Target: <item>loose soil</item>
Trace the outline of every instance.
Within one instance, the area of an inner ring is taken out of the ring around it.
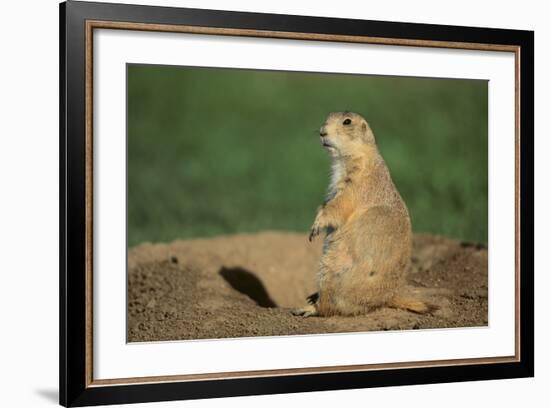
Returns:
[[[315,275],[321,252],[321,238],[310,244],[305,235],[293,233],[263,232],[256,234],[246,234],[172,242],[168,244],[142,244],[129,250],[128,257],[128,341],[133,342],[325,333],[486,326],[488,322],[487,250],[484,246],[430,235],[415,235],[412,260],[408,276],[409,289],[439,307],[430,315],[419,315],[406,311],[387,308],[380,308],[366,315],[351,317],[299,317],[291,315],[292,308],[303,306],[307,296],[315,292]]]

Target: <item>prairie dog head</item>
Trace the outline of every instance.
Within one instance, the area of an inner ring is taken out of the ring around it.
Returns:
[[[334,112],[329,114],[323,125],[320,127],[320,137],[321,143],[326,150],[334,157],[350,156],[359,151],[366,145],[371,145],[375,144],[374,136],[367,121],[361,115],[351,112]]]

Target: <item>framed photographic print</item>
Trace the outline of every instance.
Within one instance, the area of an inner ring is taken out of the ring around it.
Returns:
[[[523,377],[534,376],[533,269],[533,151],[534,33],[524,31],[67,1],[60,6],[60,205],[60,404],[77,406]]]

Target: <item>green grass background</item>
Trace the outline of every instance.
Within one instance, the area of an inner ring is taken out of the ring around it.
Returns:
[[[132,246],[144,241],[161,241],[265,230],[308,231],[318,206],[323,200],[328,183],[330,161],[319,143],[318,129],[330,111],[352,110],[364,115],[369,122],[396,184],[410,210],[414,231],[440,234],[459,239],[486,243],[488,223],[488,147],[487,128],[488,90],[486,81],[302,73],[135,65],[128,66],[128,244]]]

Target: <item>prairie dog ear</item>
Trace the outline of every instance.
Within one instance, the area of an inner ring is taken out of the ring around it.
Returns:
[[[361,126],[363,139],[366,143],[375,143],[375,140],[374,135],[370,127],[367,122],[364,119]]]

